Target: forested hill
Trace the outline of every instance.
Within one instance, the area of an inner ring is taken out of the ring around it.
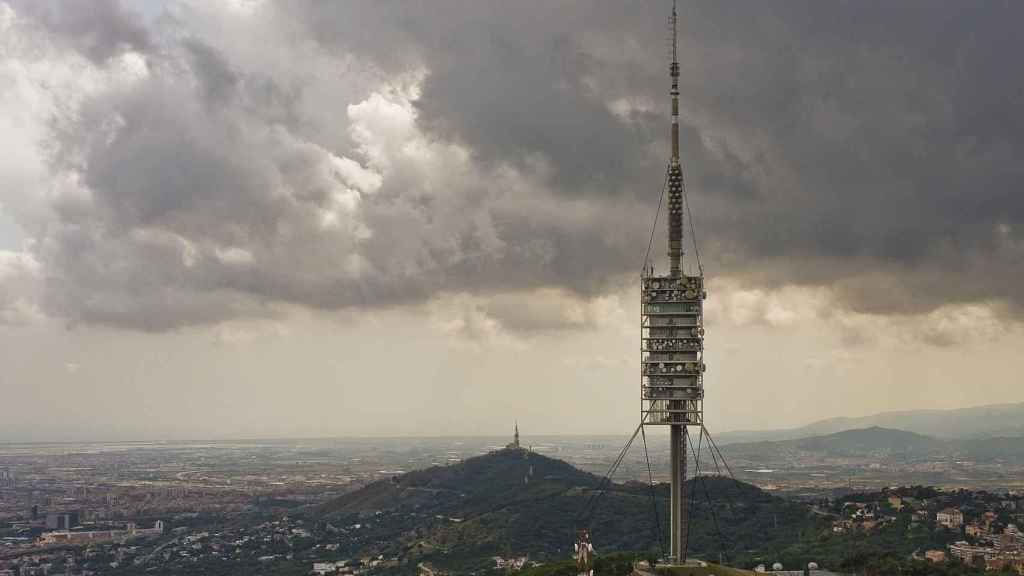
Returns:
[[[862,429],[848,430],[832,434],[792,440],[737,443],[723,446],[723,451],[730,459],[741,462],[770,466],[785,461],[792,462],[804,458],[812,458],[816,464],[831,458],[861,458],[913,460],[959,459],[985,462],[997,460],[1008,462],[1024,462],[1024,438],[985,438],[965,440],[950,440],[931,437],[903,430],[874,427]]]
[[[590,527],[598,551],[630,550],[660,553],[659,538],[667,541],[668,487],[660,484],[653,490],[643,483],[612,484],[601,497],[596,491],[601,479],[566,463],[524,450],[507,449],[470,459],[455,465],[425,469],[377,482],[322,506],[317,514],[337,526],[360,526],[350,530],[354,546],[391,556],[418,556],[440,567],[467,568],[494,555],[526,555],[543,560],[566,558],[577,528]],[[796,540],[801,531],[812,529],[816,523],[805,506],[766,494],[754,486],[719,477],[705,477],[689,484],[694,493],[691,549],[694,554],[715,558],[758,557]],[[592,501],[591,513],[577,523],[577,516]]]
[[[1024,402],[1019,403],[991,405],[949,410],[918,410],[885,412],[863,417],[844,417],[821,420],[798,428],[774,430],[751,430],[723,432],[716,437],[722,445],[732,443],[789,440],[827,435],[842,431],[875,427],[905,430],[935,438],[948,439],[1016,438],[1024,436]]]
[[[323,511],[328,512],[372,511],[398,507],[434,510],[438,513],[464,513],[470,515],[491,510],[498,503],[508,504],[511,500],[534,499],[555,490],[571,486],[591,487],[598,484],[600,478],[575,468],[567,463],[523,450],[505,449],[469,459],[450,466],[437,466],[411,472],[372,484],[361,490],[343,496],[325,505]]]
[[[799,453],[814,454],[821,458],[883,456],[916,458],[933,456],[942,453],[948,442],[906,431],[873,427],[864,429],[850,430],[822,436],[793,440],[730,444],[722,448],[723,452],[730,457],[745,460],[751,458],[767,460],[779,459]]]

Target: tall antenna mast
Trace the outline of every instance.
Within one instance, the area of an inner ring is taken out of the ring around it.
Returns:
[[[668,169],[668,209],[670,277],[679,279],[682,275],[683,235],[682,187],[682,175],[679,146],[679,83],[680,67],[678,62],[677,15],[676,0],[673,0],[671,17],[672,43],[672,61],[670,65],[671,89],[671,156]],[[670,548],[673,559],[680,564],[685,563],[688,546],[689,522],[688,501],[686,491],[688,436],[686,427],[677,423],[670,426],[670,462],[671,466],[670,515]],[[681,408],[682,401],[669,401],[670,410]]]
[[[677,24],[679,20],[674,0],[670,20],[671,30],[671,156],[668,168],[668,242],[670,266],[668,275],[656,275],[652,269],[646,269],[642,281],[641,349],[642,353],[642,425],[667,425],[670,429],[671,490],[670,495],[670,563],[685,564],[687,555],[689,526],[689,512],[686,494],[688,426],[703,426],[703,300],[705,296],[703,273],[688,277],[683,272],[683,177],[680,159],[679,124],[679,76]]]

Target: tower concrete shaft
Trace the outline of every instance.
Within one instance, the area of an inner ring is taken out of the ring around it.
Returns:
[[[670,497],[671,515],[671,526],[670,535],[671,541],[670,554],[675,561],[681,563],[686,561],[689,529],[688,504],[685,487],[687,464],[688,435],[686,427],[674,425],[670,427],[671,455],[671,492]]]

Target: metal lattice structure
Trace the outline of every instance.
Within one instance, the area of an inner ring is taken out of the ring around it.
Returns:
[[[706,296],[702,276],[659,276],[647,275],[642,279],[641,360],[642,421],[646,425],[703,425],[703,374],[706,367],[703,360],[703,300]]]

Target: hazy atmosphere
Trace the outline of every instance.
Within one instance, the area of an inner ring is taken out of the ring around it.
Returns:
[[[515,419],[525,434],[628,433],[637,425],[639,402],[639,277],[668,160],[667,10],[664,2],[199,0],[0,0],[0,441],[306,436],[509,434]],[[711,431],[799,426],[825,417],[1024,401],[1024,120],[1020,2],[680,2],[681,154],[707,282],[706,420]],[[652,249],[661,260],[666,249],[662,219]]]

